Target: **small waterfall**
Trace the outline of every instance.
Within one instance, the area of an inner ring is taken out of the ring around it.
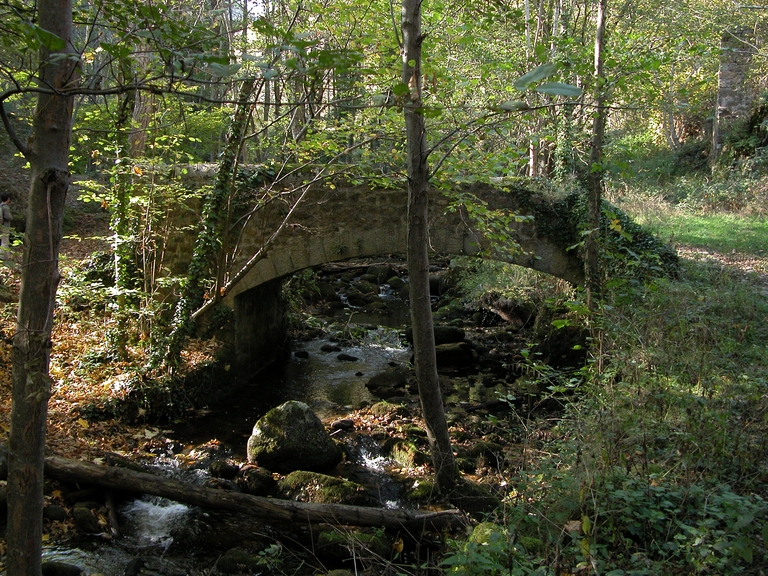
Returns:
[[[360,436],[355,439],[354,445],[348,445],[351,456],[354,462],[364,469],[357,473],[354,479],[375,492],[382,506],[389,509],[396,509],[402,506],[401,498],[403,490],[399,482],[392,478],[388,470],[396,464],[392,460],[382,454],[379,445],[371,438],[367,436]]]
[[[138,548],[156,547],[166,551],[173,542],[172,530],[184,522],[190,511],[189,506],[158,497],[149,497],[130,502],[121,509],[121,514],[125,518],[127,531],[131,536],[131,543]]]

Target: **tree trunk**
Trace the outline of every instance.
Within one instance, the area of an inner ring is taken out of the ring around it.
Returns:
[[[68,159],[74,98],[55,94],[40,93],[33,121],[32,144],[25,152],[30,163],[30,189],[17,324],[13,347],[13,400],[9,445],[7,559],[7,576],[35,576],[41,574],[41,551],[43,496],[43,470],[47,409],[50,392],[49,363],[54,304],[59,278],[58,261],[65,196],[69,185]],[[38,0],[39,25],[65,42],[59,53],[72,53],[72,9],[70,0]],[[48,48],[41,47],[40,85],[57,90],[72,86],[78,80],[74,59],[60,58]]]
[[[407,254],[410,294],[410,304],[416,374],[421,404],[426,426],[438,488],[443,493],[449,493],[455,485],[457,474],[445,417],[443,401],[438,379],[429,286],[428,229],[428,174],[425,119],[421,109],[421,46],[423,39],[421,32],[421,0],[402,0],[403,61],[403,83],[409,86],[410,93],[405,97],[404,112],[407,136],[408,174],[408,231]]]
[[[408,527],[416,529],[458,527],[465,522],[463,515],[457,510],[447,510],[436,512],[426,512],[399,509],[394,510],[348,505],[307,503],[261,497],[251,495],[196,486],[174,479],[113,467],[102,466],[58,457],[50,457],[45,460],[45,474],[63,481],[93,484],[108,488],[143,494],[151,494],[190,504],[242,513],[272,521],[289,522],[320,522],[347,525],[397,528]]]
[[[598,5],[597,26],[594,55],[596,86],[596,114],[594,120],[590,154],[590,167],[588,197],[588,225],[591,232],[586,236],[585,265],[585,273],[587,292],[587,305],[592,310],[596,300],[600,298],[601,284],[599,265],[599,247],[603,177],[602,155],[606,120],[603,60],[603,51],[605,43],[605,20],[607,5],[607,0],[600,0]]]

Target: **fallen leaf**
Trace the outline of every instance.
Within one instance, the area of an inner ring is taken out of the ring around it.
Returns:
[[[564,527],[564,530],[569,533],[577,533],[581,532],[581,520],[573,520],[566,523]]]

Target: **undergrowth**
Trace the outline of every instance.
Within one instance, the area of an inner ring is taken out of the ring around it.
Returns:
[[[591,361],[582,374],[586,377],[548,440],[524,439],[530,453],[524,466],[507,480],[505,503],[491,519],[495,528],[451,542],[443,566],[449,574],[596,574],[615,576],[664,576],[672,574],[762,575],[768,572],[768,324],[768,292],[765,279],[768,230],[757,214],[764,214],[766,184],[752,173],[729,184],[724,180],[709,180],[693,169],[683,178],[675,173],[654,182],[635,180],[636,189],[613,187],[611,198],[666,240],[685,245],[677,279],[662,278],[649,282],[613,281],[601,309],[585,320],[591,332]],[[728,259],[691,259],[688,247],[727,254]],[[504,291],[513,297],[530,298],[537,289],[524,283]],[[477,293],[493,284],[479,276],[467,285]]]

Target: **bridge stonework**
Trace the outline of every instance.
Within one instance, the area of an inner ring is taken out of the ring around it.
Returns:
[[[361,188],[318,189],[309,193],[263,259],[233,288],[227,299],[231,303],[238,295],[273,279],[284,277],[302,269],[330,262],[356,258],[404,256],[406,252],[407,232],[407,192],[403,190]],[[583,282],[583,265],[575,251],[566,251],[564,238],[573,238],[573,231],[564,232],[569,223],[550,221],[558,216],[547,201],[526,191],[503,191],[484,186],[474,186],[470,191],[487,204],[489,209],[503,209],[522,215],[533,215],[535,220],[514,223],[508,231],[522,248],[523,254],[509,255],[493,253],[489,243],[467,218],[463,210],[447,212],[450,200],[438,192],[432,194],[430,200],[430,249],[434,255],[476,255],[483,249],[494,258],[534,269],[578,284]],[[270,207],[252,218],[243,233],[235,270],[262,247],[287,211],[287,203],[274,200]],[[539,222],[542,217],[549,219],[544,233]],[[558,239],[550,236],[553,230],[558,231]],[[542,206],[551,208],[542,212]]]
[[[317,188],[307,194],[266,254],[230,292],[224,302],[235,310],[237,363],[242,367],[262,366],[272,360],[285,339],[285,327],[281,320],[280,279],[300,270],[330,262],[358,258],[405,257],[407,237],[407,192],[401,189],[375,189],[359,186],[348,188]],[[565,246],[572,243],[576,233],[566,219],[559,216],[552,203],[528,191],[495,189],[487,186],[474,186],[463,189],[488,204],[488,210],[503,209],[517,214],[534,216],[534,221],[515,222],[508,231],[524,251],[516,255],[493,254],[492,246],[469,220],[462,209],[449,211],[450,199],[438,192],[433,192],[430,199],[430,250],[435,255],[473,255],[490,252],[493,258],[532,268],[577,284],[583,283],[583,264],[574,251],[567,251]],[[249,260],[265,243],[285,216],[297,192],[278,196],[251,217],[242,233],[234,270]]]

